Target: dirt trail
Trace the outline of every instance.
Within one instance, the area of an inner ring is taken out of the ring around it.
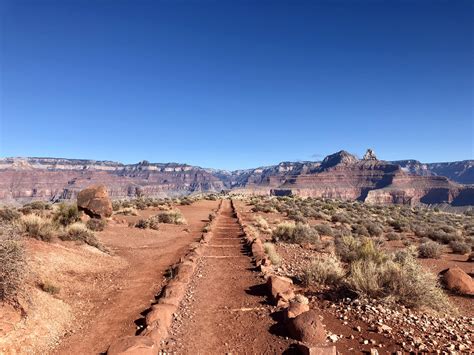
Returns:
[[[210,212],[217,207],[217,201],[199,201],[190,206],[179,206],[188,222],[187,226],[160,225],[160,231],[142,230],[135,228],[129,228],[127,224],[113,225],[100,235],[102,241],[119,257],[128,263],[128,267],[122,272],[110,280],[112,285],[109,289],[105,288],[99,298],[89,301],[94,303],[94,313],[85,315],[86,323],[81,329],[65,338],[55,350],[54,354],[96,354],[105,352],[113,340],[124,335],[134,335],[137,330],[137,321],[141,316],[141,312],[148,307],[163,285],[164,275],[168,267],[178,261],[186,252],[189,248],[190,243],[199,239],[203,227]],[[158,211],[144,211],[143,216],[155,215]],[[138,220],[138,217],[126,217],[130,220]]]
[[[168,351],[175,351],[180,354],[269,353],[282,353],[292,342],[277,335],[279,331],[271,316],[274,308],[266,303],[264,295],[265,291],[264,281],[253,269],[251,259],[244,247],[241,230],[229,200],[224,200],[221,212],[213,229],[213,236],[199,265],[189,288],[187,297],[181,305],[164,348]]]

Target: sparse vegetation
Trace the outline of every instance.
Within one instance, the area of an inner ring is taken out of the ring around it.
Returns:
[[[334,255],[329,255],[327,256],[319,256],[315,258],[304,272],[303,281],[306,285],[318,284],[321,285],[331,285],[335,286],[339,285],[345,274],[343,266],[339,259]]]
[[[80,220],[81,214],[76,204],[72,204],[60,203],[57,208],[53,216],[53,221],[64,227],[68,226]]]
[[[155,216],[144,219],[140,219],[135,225],[136,228],[147,229],[159,230],[159,224],[158,220],[156,216]]]
[[[428,241],[421,244],[420,245],[418,249],[419,255],[419,257],[424,258],[440,258],[440,257],[442,253],[442,246],[436,242],[432,241]]]
[[[19,223],[19,227],[21,232],[30,237],[33,238],[44,241],[51,241],[54,233],[54,228],[52,224],[49,219],[44,218],[34,214],[29,214],[21,217]]]
[[[268,256],[272,264],[276,266],[280,265],[281,261],[281,259],[277,252],[273,243],[267,242],[268,243],[264,243],[264,248],[265,252]]]
[[[187,224],[187,223],[180,211],[179,211],[173,210],[175,211],[168,211],[162,212],[157,215],[158,221],[160,223],[175,224],[180,225]]]
[[[463,255],[464,254],[470,253],[472,249],[470,245],[464,242],[455,241],[451,241],[449,245],[454,253]]]
[[[60,240],[71,241],[76,241],[90,245],[102,251],[107,251],[104,245],[100,242],[92,231],[87,228],[84,224],[80,222],[76,222],[68,226],[65,230],[60,236]]]
[[[17,302],[17,297],[22,283],[26,265],[24,249],[20,241],[9,239],[0,239],[0,301],[10,302],[14,303]]]
[[[60,291],[60,287],[57,286],[47,281],[46,281],[44,282],[43,282],[39,285],[41,289],[45,292],[50,293],[48,294],[54,295],[58,294]]]
[[[107,221],[104,219],[94,218],[90,218],[86,223],[87,228],[93,231],[103,231],[107,225]]]
[[[18,220],[22,215],[20,212],[13,208],[7,207],[0,209],[0,221],[8,222],[12,222]]]
[[[315,242],[319,241],[319,236],[315,229],[308,225],[299,223],[295,224],[287,222],[284,222],[277,225],[275,229],[273,230],[272,235],[273,240],[278,241],[285,241],[290,243],[294,243]]]

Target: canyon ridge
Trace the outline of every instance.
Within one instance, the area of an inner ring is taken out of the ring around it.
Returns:
[[[153,163],[142,161],[136,164],[124,164],[110,161],[52,158],[0,158],[0,202],[5,204],[12,203],[23,203],[35,200],[56,201],[74,199],[80,190],[92,184],[105,184],[112,199],[144,197],[173,197],[199,193],[229,191],[233,193],[268,195],[293,195],[354,200],[380,204],[449,204],[453,206],[463,206],[474,205],[474,160],[427,164],[414,160],[385,161],[377,159],[374,152],[370,148],[362,159],[343,150],[330,155],[321,161],[283,162],[276,165],[243,170],[230,171],[204,168],[178,163]]]

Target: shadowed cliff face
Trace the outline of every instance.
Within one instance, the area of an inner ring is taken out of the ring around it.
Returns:
[[[296,194],[300,196],[334,198],[346,200],[359,200],[371,203],[386,204],[396,203],[413,204],[424,203],[428,204],[449,203],[456,205],[469,205],[474,204],[473,188],[455,183],[442,176],[437,176],[427,168],[418,167],[413,160],[408,163],[394,163],[377,160],[372,151],[361,160],[347,152],[341,151],[328,156],[321,162],[284,162],[274,166],[245,170],[233,171],[215,170],[174,163],[162,164],[143,162],[128,165],[107,161],[43,158],[12,158],[0,159],[0,201],[6,202],[11,201],[27,202],[33,199],[55,200],[75,198],[79,190],[93,184],[103,184],[107,186],[110,196],[115,199],[141,196],[154,197],[180,196],[198,192],[217,192],[230,189],[247,193],[271,194],[278,195]],[[461,169],[462,162],[448,163],[459,171],[468,172],[470,168]]]

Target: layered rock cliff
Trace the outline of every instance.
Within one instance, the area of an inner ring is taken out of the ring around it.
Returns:
[[[472,161],[450,163],[422,164],[416,161],[406,161],[388,162],[378,160],[373,151],[369,150],[362,160],[347,152],[342,151],[329,155],[321,162],[283,162],[277,165],[245,170],[229,171],[208,169],[177,163],[160,164],[143,161],[137,164],[123,164],[109,161],[45,158],[10,158],[0,159],[0,202],[14,201],[25,202],[35,199],[51,200],[72,199],[82,189],[92,184],[103,184],[107,186],[110,196],[115,199],[140,196],[161,197],[185,195],[197,192],[219,192],[223,190],[231,190],[248,193],[283,195],[296,194],[303,196],[335,198],[347,200],[358,200],[374,203],[432,204],[445,203],[456,205],[474,205],[474,187],[455,183],[445,177],[437,175],[436,171],[470,182],[473,168]]]

